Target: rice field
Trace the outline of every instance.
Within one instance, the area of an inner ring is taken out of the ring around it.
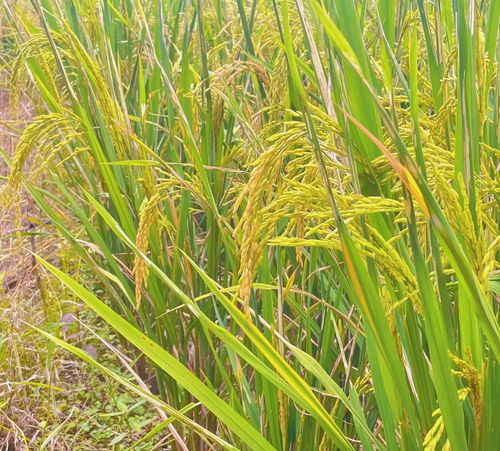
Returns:
[[[1,214],[15,225],[2,232],[1,262],[0,375],[0,435],[4,449],[347,450],[498,450],[500,435],[497,409],[500,396],[499,258],[500,134],[500,0],[480,0],[0,0],[0,86],[8,100],[0,102],[0,152],[5,169],[0,176]],[[89,373],[84,390],[91,396],[80,410],[93,409],[107,421],[104,436],[91,435],[93,427],[65,417],[70,399],[52,385],[69,361],[77,379]],[[36,386],[41,394],[29,429],[9,414],[16,384]],[[100,413],[99,379],[111,383],[115,394],[133,400],[117,414]],[[6,265],[15,273],[33,274],[35,296],[12,295]],[[134,412],[135,430],[113,419]],[[107,352],[82,344],[89,337]],[[33,345],[43,358],[25,355]],[[78,340],[68,334],[68,327],[78,328]],[[26,370],[25,359],[31,359],[32,374]]]

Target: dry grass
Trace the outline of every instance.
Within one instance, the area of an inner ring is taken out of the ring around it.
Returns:
[[[111,365],[117,365],[114,353],[71,320],[71,314],[79,317],[92,327],[102,329],[93,315],[89,316],[82,304],[73,300],[71,295],[54,284],[54,280],[43,271],[31,253],[35,253],[61,265],[71,267],[79,263],[71,260],[67,250],[53,233],[37,233],[41,228],[50,232],[50,224],[27,193],[21,189],[17,202],[0,211],[0,450],[37,450],[47,439],[46,448],[54,450],[94,450],[101,445],[105,446],[124,431],[128,432],[119,441],[122,445],[131,444],[142,436],[153,416],[150,409],[142,410],[141,416],[146,420],[141,426],[136,411],[119,417],[99,418],[100,414],[119,413],[126,408],[130,408],[136,400],[128,395],[124,396],[118,385],[101,373],[91,370],[84,362],[65,352],[48,346],[45,339],[32,331],[29,325],[56,328],[72,344],[93,353]],[[8,92],[5,87],[0,89],[0,147],[11,156],[21,133],[29,123],[34,114],[31,102],[26,98],[21,102],[15,120],[9,107]],[[0,162],[0,191],[7,182],[8,168],[3,158]],[[29,173],[30,163],[24,167],[24,173]],[[117,340],[109,333],[108,340]],[[72,324],[64,327],[68,319]]]

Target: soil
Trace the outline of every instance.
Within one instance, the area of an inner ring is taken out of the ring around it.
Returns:
[[[25,193],[21,191],[19,200],[11,205],[2,205],[0,212],[0,279],[4,292],[16,297],[31,297],[36,296],[37,286],[37,278],[33,268],[33,256],[27,251],[36,248],[36,240],[19,238],[19,232],[31,231],[36,227],[33,221],[38,215],[37,209],[33,202]],[[11,158],[20,133],[28,123],[33,114],[29,101],[22,102],[17,119],[14,119],[9,106],[8,92],[4,89],[0,89],[0,146]],[[3,158],[0,158],[0,193],[4,190],[9,170],[8,165]]]
[[[34,359],[28,360],[31,344],[25,341],[26,328],[25,323],[41,324],[45,321],[43,308],[40,308],[40,279],[34,258],[30,252],[37,251],[37,236],[27,236],[22,232],[30,232],[35,230],[36,219],[39,215],[38,209],[25,192],[21,192],[18,200],[10,205],[3,202],[0,206],[0,393],[0,399],[9,399],[8,404],[0,410],[0,425],[4,425],[0,432],[0,449],[24,449],[22,436],[28,437],[36,435],[39,428],[36,409],[30,401],[28,393],[18,382],[38,378],[37,370],[31,370],[30,363],[36,363]],[[33,116],[33,110],[27,100],[22,103],[16,119],[12,115],[9,105],[8,90],[0,88],[0,147],[9,157],[13,156],[15,146],[20,134]],[[0,158],[0,194],[4,190],[9,172],[9,167],[4,158]]]

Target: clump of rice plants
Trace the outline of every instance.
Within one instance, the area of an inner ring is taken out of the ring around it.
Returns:
[[[31,6],[2,3],[14,35],[17,56],[10,63],[12,103],[28,92],[39,113],[19,141],[2,194],[3,203],[14,202],[22,185],[93,276],[92,285],[39,258],[39,263],[122,335],[124,349],[145,365],[153,383],[148,388],[138,376],[128,380],[75,347],[41,329],[40,334],[81,357],[166,413],[156,432],[171,435],[178,449],[413,449],[492,450],[500,440],[494,405],[500,395],[498,303],[500,292],[498,267],[499,237],[499,32],[500,1],[347,0],[243,1],[33,0]],[[27,177],[21,170],[29,157],[34,161]]]

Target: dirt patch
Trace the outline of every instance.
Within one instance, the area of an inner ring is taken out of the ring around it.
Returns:
[[[34,228],[34,223],[29,219],[38,216],[38,212],[33,202],[25,193],[21,192],[19,198],[11,204],[3,205],[0,212],[0,279],[2,283],[2,288],[7,292],[13,291],[13,295],[17,296],[21,295],[20,291],[32,291],[37,278],[33,276],[33,258],[26,249],[32,247],[34,243],[32,239],[23,239],[21,234]],[[9,105],[9,97],[7,89],[0,89],[0,148],[12,158],[19,135],[29,122],[33,115],[33,111],[28,100],[21,103],[20,110],[16,119],[13,118]],[[0,192],[3,192],[9,172],[8,163],[1,157],[0,162]]]
[[[64,288],[38,266],[31,252],[35,252],[53,263],[78,277],[82,269],[78,260],[65,247],[63,243],[26,192],[21,191],[18,200],[5,208],[0,207],[0,450],[35,450],[49,437],[47,449],[68,450],[79,449],[83,450],[108,449],[110,441],[115,438],[133,443],[156,421],[154,409],[142,406],[125,417],[119,411],[121,405],[131,406],[137,404],[137,399],[119,388],[118,384],[58,347],[50,347],[46,339],[31,329],[28,324],[50,331],[83,350],[91,349],[101,363],[116,368],[116,357],[102,344],[74,322],[71,326],[60,326],[71,311],[82,321],[102,333],[108,340],[116,341],[116,336]],[[9,107],[8,91],[0,86],[0,147],[11,157],[21,134],[35,114],[27,99],[22,103],[18,118],[13,119]],[[10,167],[0,156],[0,194],[4,188]],[[98,413],[113,414],[106,418],[98,416]],[[29,174],[29,162],[24,171]]]
[[[31,399],[28,388],[30,382],[43,379],[43,365],[39,367],[40,350],[36,341],[27,339],[28,330],[25,323],[40,325],[46,323],[46,309],[41,305],[42,281],[34,258],[31,252],[41,252],[48,243],[36,235],[36,223],[41,220],[39,211],[26,192],[21,191],[14,202],[2,205],[0,209],[0,336],[0,399],[7,400],[7,404],[0,409],[0,424],[4,425],[0,433],[0,449],[26,449],[26,440],[37,436],[40,427],[38,410]],[[22,101],[17,117],[13,117],[9,105],[8,90],[0,88],[0,147],[11,159],[20,135],[35,113],[28,99]],[[0,194],[5,189],[10,167],[4,158],[0,158]]]

